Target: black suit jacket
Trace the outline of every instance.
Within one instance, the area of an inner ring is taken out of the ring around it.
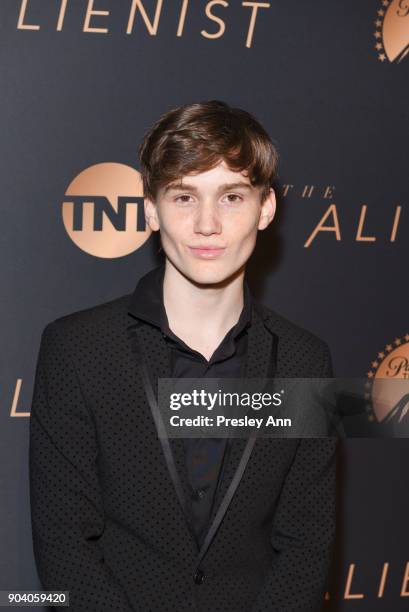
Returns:
[[[44,589],[70,591],[70,612],[166,612],[263,612],[317,611],[321,609],[335,531],[335,459],[337,442],[335,438],[299,439],[233,438],[217,494],[207,537],[199,551],[183,506],[183,495],[189,495],[182,439],[169,439],[167,444],[159,439],[137,356],[141,350],[155,390],[158,377],[171,377],[166,342],[158,328],[138,322],[130,313],[132,293],[103,304],[65,316],[47,325],[43,331],[37,364],[30,423],[30,488],[33,546],[39,577]],[[250,328],[246,377],[332,377],[331,358],[326,343],[257,302]]]

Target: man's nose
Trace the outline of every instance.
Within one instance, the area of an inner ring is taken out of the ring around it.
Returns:
[[[211,201],[201,203],[196,212],[194,223],[194,231],[198,233],[206,234],[216,233],[220,233],[222,225],[215,204]]]

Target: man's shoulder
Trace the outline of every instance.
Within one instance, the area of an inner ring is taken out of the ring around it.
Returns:
[[[119,328],[124,323],[128,322],[128,310],[131,294],[124,294],[111,300],[67,313],[52,320],[46,325],[45,330],[53,329],[64,335],[73,336],[80,335],[109,327]]]
[[[313,332],[305,328],[268,306],[259,302],[255,302],[256,307],[261,314],[267,326],[279,336],[282,336],[290,338],[299,339],[316,344],[325,344],[325,341]]]
[[[331,359],[330,354],[330,350],[327,342],[317,334],[301,326],[270,307],[255,301],[258,312],[262,315],[265,325],[277,336],[281,349],[280,351],[282,358],[288,357],[288,361],[295,365],[297,362],[304,363],[318,363],[327,362]]]

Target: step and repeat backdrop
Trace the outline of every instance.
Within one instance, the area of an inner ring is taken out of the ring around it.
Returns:
[[[139,278],[159,262],[157,235],[151,236],[143,217],[143,194],[138,167],[137,148],[146,130],[163,112],[182,104],[216,98],[254,113],[268,131],[279,150],[278,212],[272,225],[262,233],[248,267],[249,283],[255,298],[329,342],[336,376],[367,378],[368,398],[376,376],[409,377],[408,195],[409,0],[330,0],[271,2],[223,0],[1,0],[0,7],[1,234],[2,320],[0,443],[0,590],[40,588],[32,552],[28,487],[28,434],[34,373],[41,332],[55,318],[132,292]],[[409,606],[409,443],[407,439],[354,439],[343,440],[340,454],[337,550],[322,610],[347,611],[407,610]],[[366,418],[375,422],[383,416],[370,409]]]

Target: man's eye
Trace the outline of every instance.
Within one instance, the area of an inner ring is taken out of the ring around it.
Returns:
[[[243,198],[237,194],[231,193],[232,194],[227,194],[228,202],[233,203],[235,203],[241,201]],[[234,199],[231,199],[232,198]]]
[[[236,203],[240,202],[243,198],[239,195],[237,194],[231,193],[226,195],[228,203]],[[178,202],[184,203],[188,203],[192,200],[190,200],[191,196],[188,194],[181,194],[175,198],[175,201]]]
[[[181,201],[183,203],[187,203],[188,201],[188,200],[184,198],[190,198],[190,195],[186,194],[184,194],[175,198],[175,201]]]

